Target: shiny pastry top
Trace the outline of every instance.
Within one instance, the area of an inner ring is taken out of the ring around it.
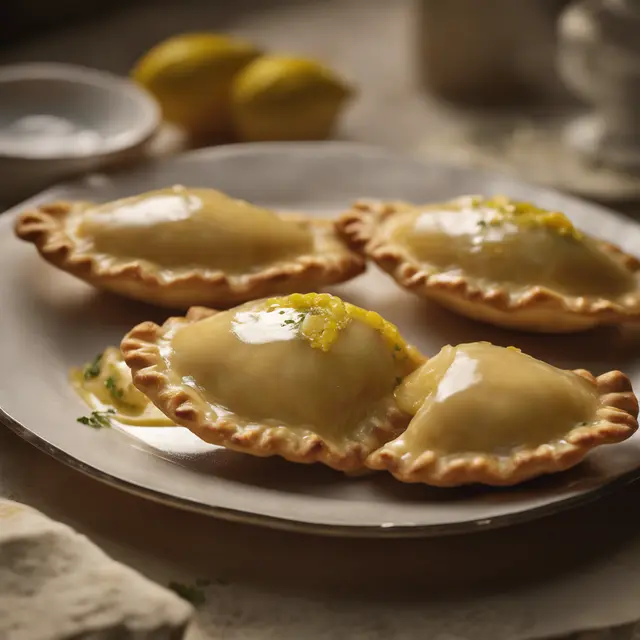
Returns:
[[[464,315],[502,326],[537,331],[566,331],[582,329],[596,324],[640,319],[639,261],[606,242],[590,237],[575,227],[565,214],[503,197],[490,198],[467,196],[443,203],[421,206],[398,203],[358,204],[338,220],[337,228],[350,245],[375,261],[402,286]]]
[[[210,189],[196,189],[174,186],[102,204],[79,202],[52,203],[24,213],[16,221],[16,233],[23,239],[34,243],[43,257],[56,266],[96,286],[133,298],[169,307],[182,307],[198,305],[225,306],[259,297],[315,288],[350,279],[365,270],[364,260],[350,251],[335,233],[330,221],[291,214],[280,214]]]
[[[290,296],[255,301],[196,322],[186,318],[172,318],[161,327],[147,322],[133,329],[121,344],[125,359],[132,369],[134,383],[173,420],[195,431],[202,439],[262,455],[279,454],[299,462],[319,460],[338,468],[361,468],[365,455],[396,434],[398,425],[406,426],[406,417],[396,406],[392,394],[398,383],[424,359],[402,339],[396,328],[377,314],[351,305],[330,294],[294,294]]]
[[[472,343],[445,347],[434,357],[411,374],[400,384],[395,393],[399,408],[414,416],[405,432],[370,456],[368,463],[372,468],[387,469],[402,480],[447,486],[477,482],[508,485],[544,473],[563,470],[578,463],[592,447],[626,439],[636,431],[638,406],[628,378],[616,370],[596,379],[585,371],[564,371],[529,356],[512,347],[504,348],[485,343]]]

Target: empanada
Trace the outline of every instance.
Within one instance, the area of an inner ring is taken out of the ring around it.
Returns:
[[[540,332],[570,332],[608,323],[617,323],[640,319],[639,261],[611,244],[588,236],[580,231],[562,214],[503,197],[488,198],[467,196],[440,204],[416,206],[403,203],[357,204],[337,221],[337,228],[351,246],[373,260],[402,286],[465,316],[503,327]]]
[[[422,356],[402,339],[396,328],[374,312],[361,309],[328,294],[310,293],[254,301],[198,321],[187,318],[170,318],[161,327],[149,321],[136,326],[123,340],[121,347],[126,363],[131,367],[134,384],[172,420],[188,428],[205,441],[259,456],[279,455],[289,460],[304,463],[321,462],[338,470],[355,471],[363,468],[366,456],[397,435],[407,426],[409,417],[397,408],[393,393],[396,386],[423,361]]]
[[[353,278],[365,270],[364,259],[350,251],[336,235],[331,222],[292,214],[279,214],[230,197],[211,189],[192,189],[177,186],[99,205],[85,202],[58,202],[24,212],[17,220],[15,228],[19,237],[34,244],[45,259],[57,267],[95,286],[135,299],[166,307],[185,308],[194,305],[227,306],[255,298],[297,291],[308,291]]]
[[[395,393],[399,408],[414,416],[405,432],[370,455],[366,462],[370,468],[387,470],[403,482],[419,482],[439,486],[452,486],[476,483],[495,485],[513,485],[535,476],[564,470],[579,463],[591,449],[600,445],[619,442],[630,437],[637,429],[638,403],[627,377],[616,370],[595,378],[585,370],[564,371],[522,353],[518,349],[497,347],[488,343],[471,343],[455,346],[447,346],[404,380]]]

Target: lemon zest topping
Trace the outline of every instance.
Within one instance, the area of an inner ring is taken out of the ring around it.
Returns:
[[[577,230],[567,216],[560,212],[543,209],[531,203],[512,200],[508,197],[499,195],[491,198],[485,198],[481,196],[473,196],[470,200],[472,208],[492,209],[493,213],[482,226],[490,225],[495,226],[507,221],[523,226],[532,226],[545,227],[555,231],[560,235],[578,239],[582,237],[581,232]]]
[[[346,328],[352,320],[360,321],[379,332],[391,350],[395,360],[410,360],[419,364],[424,360],[415,347],[407,344],[400,334],[396,326],[386,320],[376,312],[363,309],[342,300],[336,296],[325,293],[314,293],[302,294],[296,293],[288,296],[268,299],[267,303],[269,310],[280,308],[292,308],[301,313],[299,324],[300,335],[310,342],[311,347],[328,352],[339,337],[340,332]]]

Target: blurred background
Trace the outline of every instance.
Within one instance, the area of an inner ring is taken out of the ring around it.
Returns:
[[[238,140],[335,138],[379,145],[417,154],[433,161],[463,163],[510,172],[532,181],[569,191],[633,212],[640,211],[640,44],[640,0],[322,0],[185,0],[181,1],[109,0],[20,0],[0,7],[0,66],[48,61],[80,65],[131,78],[158,98],[165,122],[145,149],[146,157],[167,154],[205,144]],[[152,49],[174,35],[204,31],[245,42],[257,52],[286,57],[255,71],[234,88],[233,129],[228,131],[212,115],[209,123],[219,136],[203,135],[190,108],[208,91],[221,83],[220,70],[197,78],[188,76],[203,68],[206,45],[190,41],[173,43],[170,53]],[[24,125],[16,109],[2,117],[6,105],[0,68],[0,160],[4,160],[2,128]],[[39,113],[46,114],[46,93],[30,93]],[[316,62],[321,68],[305,66],[299,60]],[[16,91],[7,85],[6,95],[15,99]]]

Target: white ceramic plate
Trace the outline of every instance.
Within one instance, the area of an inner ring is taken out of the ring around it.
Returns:
[[[596,450],[583,465],[569,472],[537,480],[515,488],[498,490],[483,488],[447,490],[401,484],[384,473],[352,480],[321,466],[296,465],[277,458],[261,459],[206,445],[182,428],[103,429],[96,431],[75,422],[87,409],[67,384],[67,370],[90,359],[107,345],[118,344],[123,334],[136,323],[147,319],[162,320],[166,312],[96,291],[42,262],[33,247],[14,238],[11,227],[17,210],[52,198],[77,198],[101,201],[178,183],[194,186],[210,186],[270,207],[307,211],[316,215],[334,215],[358,197],[402,198],[422,202],[467,193],[506,194],[565,211],[583,228],[621,245],[627,250],[640,256],[640,225],[601,208],[499,176],[420,162],[366,147],[337,143],[240,145],[205,150],[105,180],[96,180],[54,188],[0,218],[0,402],[4,421],[17,433],[62,461],[111,484],[160,501],[230,519],[342,535],[434,535],[516,522],[571,506],[640,476],[640,434],[621,444]],[[372,265],[367,274],[332,290],[358,305],[375,310],[398,325],[403,334],[427,354],[434,354],[445,344],[483,339],[504,345],[512,344],[564,368],[584,367],[597,374],[618,367],[640,383],[640,332],[603,329],[580,335],[555,337],[508,333],[458,317],[404,292]]]

